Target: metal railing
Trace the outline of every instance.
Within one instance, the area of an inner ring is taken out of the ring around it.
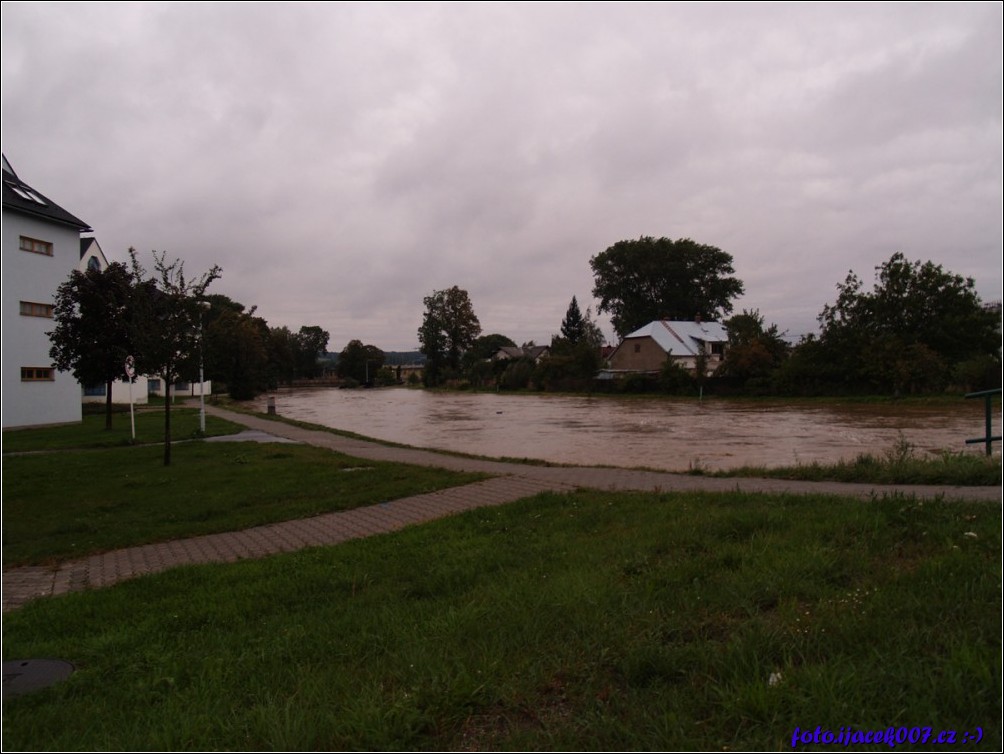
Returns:
[[[966,440],[966,444],[984,443],[987,457],[992,454],[992,443],[1002,441],[1001,435],[993,436],[992,431],[992,408],[993,396],[1002,394],[1002,388],[988,390],[971,393],[965,395],[966,399],[983,397],[985,400],[985,436],[983,437]]]

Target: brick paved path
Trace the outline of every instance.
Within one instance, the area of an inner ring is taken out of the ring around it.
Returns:
[[[419,449],[391,447],[207,406],[208,412],[278,438],[324,447],[361,459],[397,462],[495,474],[493,479],[358,509],[256,527],[250,529],[127,548],[60,563],[55,567],[21,567],[3,571],[3,611],[11,610],[37,597],[106,586],[129,578],[163,571],[178,565],[235,561],[321,545],[329,545],[398,529],[478,507],[503,504],[546,491],[570,491],[581,487],[605,490],[756,492],[812,494],[822,493],[866,498],[894,493],[926,498],[1001,500],[1001,487],[977,488],[796,482],[781,480],[733,478],[709,478],[668,473],[609,468],[549,467],[464,458]]]

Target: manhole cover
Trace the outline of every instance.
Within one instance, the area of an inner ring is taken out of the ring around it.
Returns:
[[[8,698],[44,688],[66,679],[74,670],[74,666],[70,663],[62,660],[48,659],[22,660],[3,661],[3,697]]]

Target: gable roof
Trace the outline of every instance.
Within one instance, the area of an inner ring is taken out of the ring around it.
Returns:
[[[680,356],[697,356],[699,343],[728,343],[728,334],[726,328],[717,322],[676,321],[656,320],[624,337],[624,341],[634,338],[651,337],[665,352]]]
[[[507,358],[517,359],[522,358],[528,358],[536,360],[549,354],[550,350],[550,346],[533,346],[524,348],[516,346],[501,346],[495,353],[493,357],[497,360]]]
[[[80,256],[81,266],[77,268],[83,271],[88,268],[83,260],[88,259],[88,264],[96,259],[98,265],[97,269],[104,270],[108,268],[109,264],[96,238],[92,236],[80,238]]]
[[[3,174],[2,203],[3,209],[17,212],[51,222],[69,226],[83,232],[93,231],[88,224],[61,207],[20,179],[4,155],[2,161]]]

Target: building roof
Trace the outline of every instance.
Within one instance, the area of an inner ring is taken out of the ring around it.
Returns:
[[[699,343],[725,343],[729,340],[726,328],[717,322],[678,321],[656,320],[624,337],[624,341],[634,338],[651,337],[665,352],[680,356],[697,356]]]
[[[104,270],[108,268],[109,264],[96,238],[92,236],[88,237],[81,237],[80,242],[80,257],[82,266],[86,257],[87,259],[87,267],[77,267],[82,271],[89,269]]]
[[[550,346],[532,346],[528,347],[508,346],[501,346],[495,353],[493,357],[497,360],[508,358],[516,359],[523,358],[528,358],[536,360],[549,354],[550,350]]]
[[[89,232],[93,229],[85,222],[75,216],[27,184],[19,178],[4,155],[2,161],[3,175],[2,206],[5,211],[12,211],[68,226],[83,232]]]
[[[104,259],[104,254],[96,238],[91,236],[92,237],[81,237],[80,242],[80,259],[83,259],[91,250],[91,246],[95,247],[93,251]]]

